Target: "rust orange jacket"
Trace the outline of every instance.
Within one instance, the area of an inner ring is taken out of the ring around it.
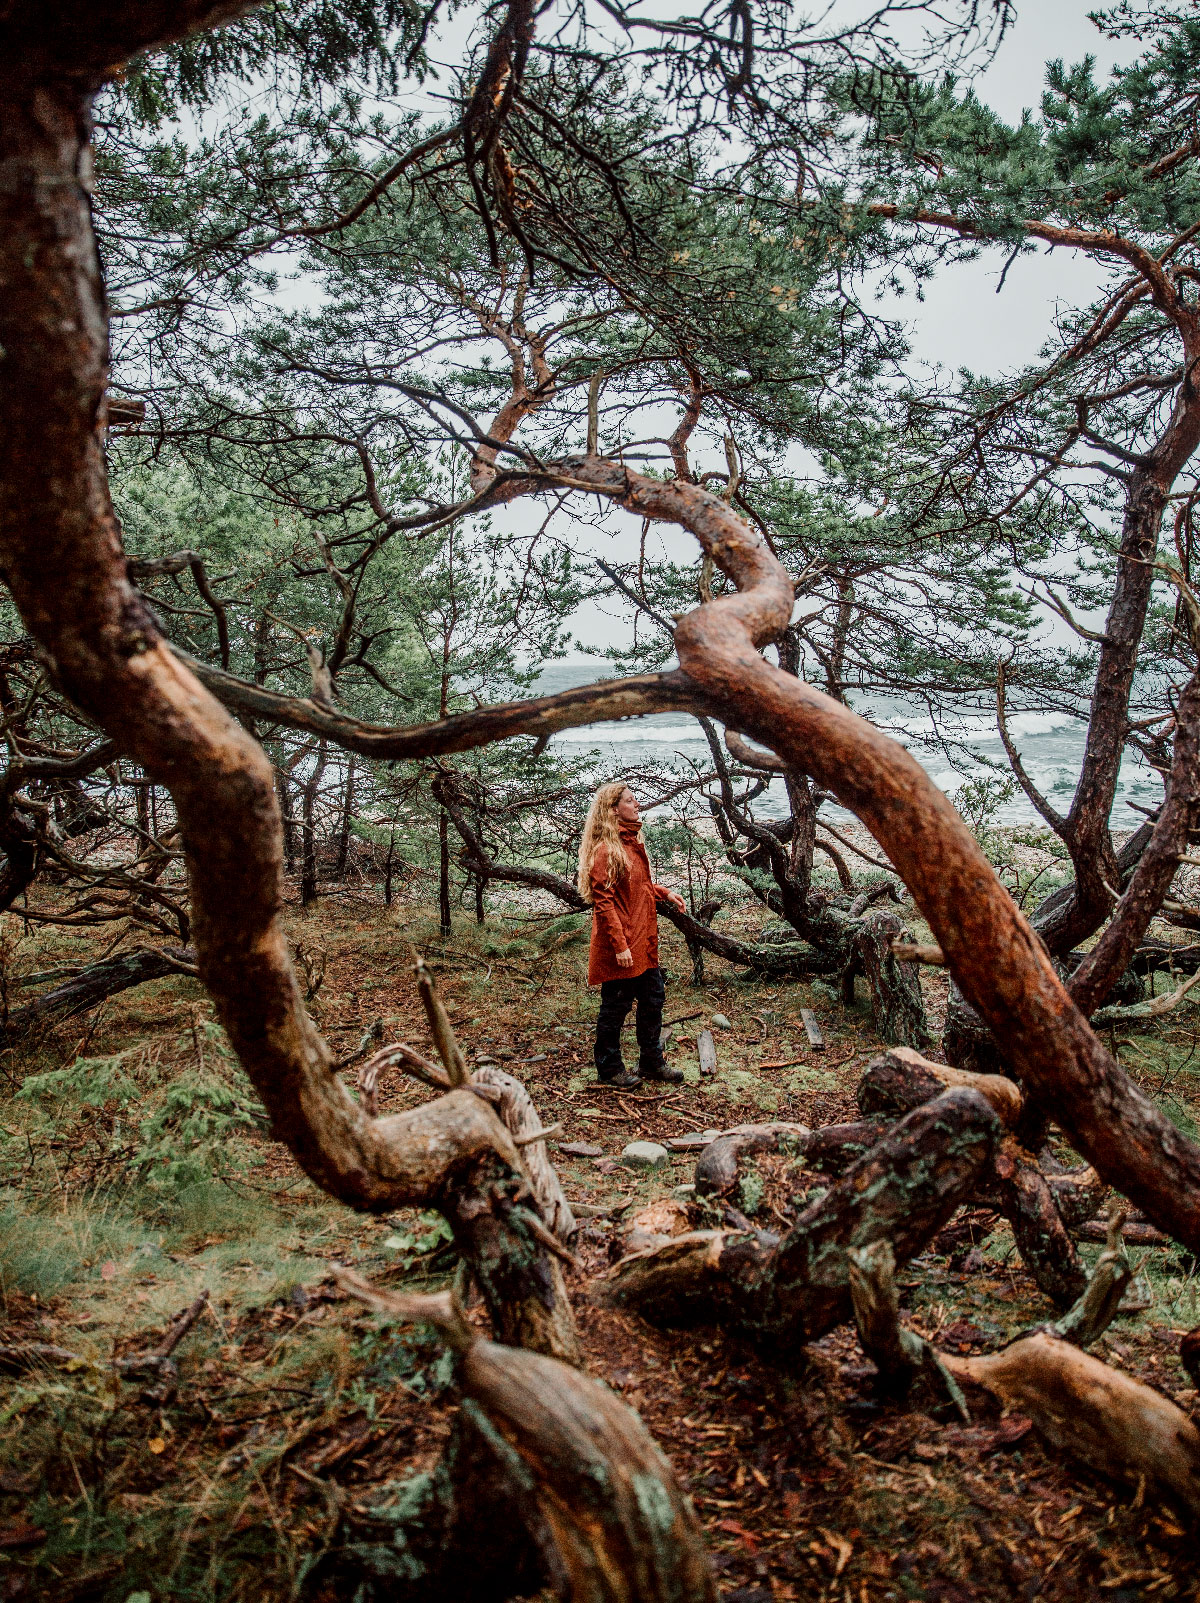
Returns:
[[[653,882],[644,845],[639,838],[639,829],[620,829],[628,860],[628,871],[611,887],[605,884],[608,868],[608,847],[602,845],[597,852],[591,874],[593,917],[589,956],[588,985],[597,985],[610,980],[633,978],[659,966],[657,916],[657,903],[668,895],[665,888]],[[617,965],[616,954],[628,947],[634,960],[628,969]]]

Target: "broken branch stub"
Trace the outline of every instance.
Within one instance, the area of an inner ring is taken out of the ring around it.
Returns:
[[[452,1085],[466,1085],[471,1077],[444,1004],[438,992],[433,978],[423,958],[418,954],[415,968],[418,990],[437,1049]]]
[[[474,1086],[488,1086],[500,1091],[499,1101],[495,1105],[499,1116],[520,1149],[522,1161],[529,1175],[530,1183],[546,1224],[560,1242],[567,1242],[576,1229],[576,1222],[544,1140],[541,1121],[529,1092],[519,1080],[492,1065],[482,1065],[475,1070],[470,1082]]]
[[[952,1086],[966,1086],[976,1090],[987,1099],[1003,1122],[1011,1128],[1020,1116],[1023,1100],[1020,1088],[1012,1080],[1000,1075],[977,1073],[934,1062],[910,1047],[898,1046],[874,1058],[867,1064],[859,1083],[856,1099],[863,1115],[903,1115]]]
[[[1109,1220],[1107,1246],[1098,1257],[1082,1293],[1074,1305],[1052,1327],[1053,1333],[1085,1349],[1099,1338],[1115,1318],[1126,1290],[1135,1272],[1125,1248],[1121,1232],[1125,1219],[1125,1212],[1115,1208]]]

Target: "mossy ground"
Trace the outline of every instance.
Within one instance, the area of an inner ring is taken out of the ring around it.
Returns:
[[[227,1053],[200,986],[176,977],[130,992],[7,1060],[0,1128],[0,1346],[47,1342],[77,1354],[78,1363],[6,1364],[0,1377],[0,1599],[274,1600],[336,1594],[321,1577],[323,1554],[370,1538],[381,1490],[434,1459],[455,1406],[449,1365],[431,1335],[379,1324],[322,1287],[333,1258],[391,1284],[444,1282],[454,1265],[435,1216],[364,1219],[322,1197],[261,1130],[254,1097]],[[709,985],[693,987],[683,945],[664,927],[669,1017],[701,1013],[677,1026],[673,1056],[688,1072],[680,1090],[621,1096],[595,1090],[589,1058],[595,999],[584,986],[585,946],[577,924],[512,904],[481,929],[463,918],[445,943],[420,905],[384,910],[367,890],[291,916],[292,935],[326,962],[312,1010],[339,1050],[348,1055],[378,1017],[388,1038],[427,1042],[410,966],[413,943],[432,961],[467,1053],[494,1055],[525,1079],[545,1120],[604,1150],[602,1159],[557,1158],[569,1197],[614,1213],[584,1221],[572,1287],[590,1366],[636,1406],[692,1490],[728,1599],[932,1600],[1199,1597],[1194,1538],[1171,1508],[1052,1457],[1020,1423],[982,1417],[963,1427],[937,1397],[917,1393],[906,1407],[879,1403],[853,1332],[844,1328],[814,1347],[803,1370],[776,1368],[721,1332],[660,1333],[588,1300],[588,1282],[606,1270],[620,1214],[691,1179],[691,1159],[638,1175],[612,1163],[628,1141],[772,1116],[819,1124],[854,1116],[853,1088],[877,1045],[865,1004],[844,1010],[826,986],[746,982],[711,960]],[[912,1323],[963,1350],[990,1346],[1048,1312],[1000,1229],[980,1246],[928,1253],[901,1276]],[[1146,1255],[1135,1313],[1122,1316],[1100,1346],[1105,1356],[1195,1407],[1176,1356],[1179,1332],[1200,1321],[1200,1280],[1186,1255],[1159,1248]],[[1200,1106],[1197,1016],[1187,1005],[1155,1031],[1116,1031],[1115,1046],[1135,1077],[1193,1131]],[[212,1305],[179,1347],[179,1392],[167,1400],[113,1375],[111,1357],[147,1350],[202,1288]],[[100,953],[86,932],[26,936],[9,916],[7,977]],[[811,1182],[784,1159],[764,1159],[742,1201],[777,1228]],[[700,1081],[693,1036],[718,1011],[728,1017],[716,1077]],[[428,1093],[394,1073],[379,1088],[383,1110],[413,1105]],[[824,1053],[807,1050],[799,1007],[814,1008],[829,1040]],[[924,976],[935,1017],[944,976]]]

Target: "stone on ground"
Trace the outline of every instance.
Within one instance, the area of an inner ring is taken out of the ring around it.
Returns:
[[[665,1147],[654,1141],[639,1140],[631,1143],[624,1148],[621,1160],[624,1165],[631,1168],[658,1168],[668,1161],[668,1152]]]

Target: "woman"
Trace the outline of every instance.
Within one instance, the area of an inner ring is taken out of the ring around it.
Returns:
[[[644,1078],[675,1082],[683,1080],[682,1072],[665,1064],[660,1041],[665,993],[664,976],[658,960],[657,902],[667,901],[684,911],[682,896],[652,881],[642,834],[638,800],[624,781],[602,785],[590,805],[579,850],[578,891],[594,907],[587,983],[602,989],[594,1056],[600,1082],[623,1090],[639,1085]],[[626,1071],[621,1054],[621,1031],[631,1006],[637,1001],[636,1030],[640,1060],[638,1075]]]

